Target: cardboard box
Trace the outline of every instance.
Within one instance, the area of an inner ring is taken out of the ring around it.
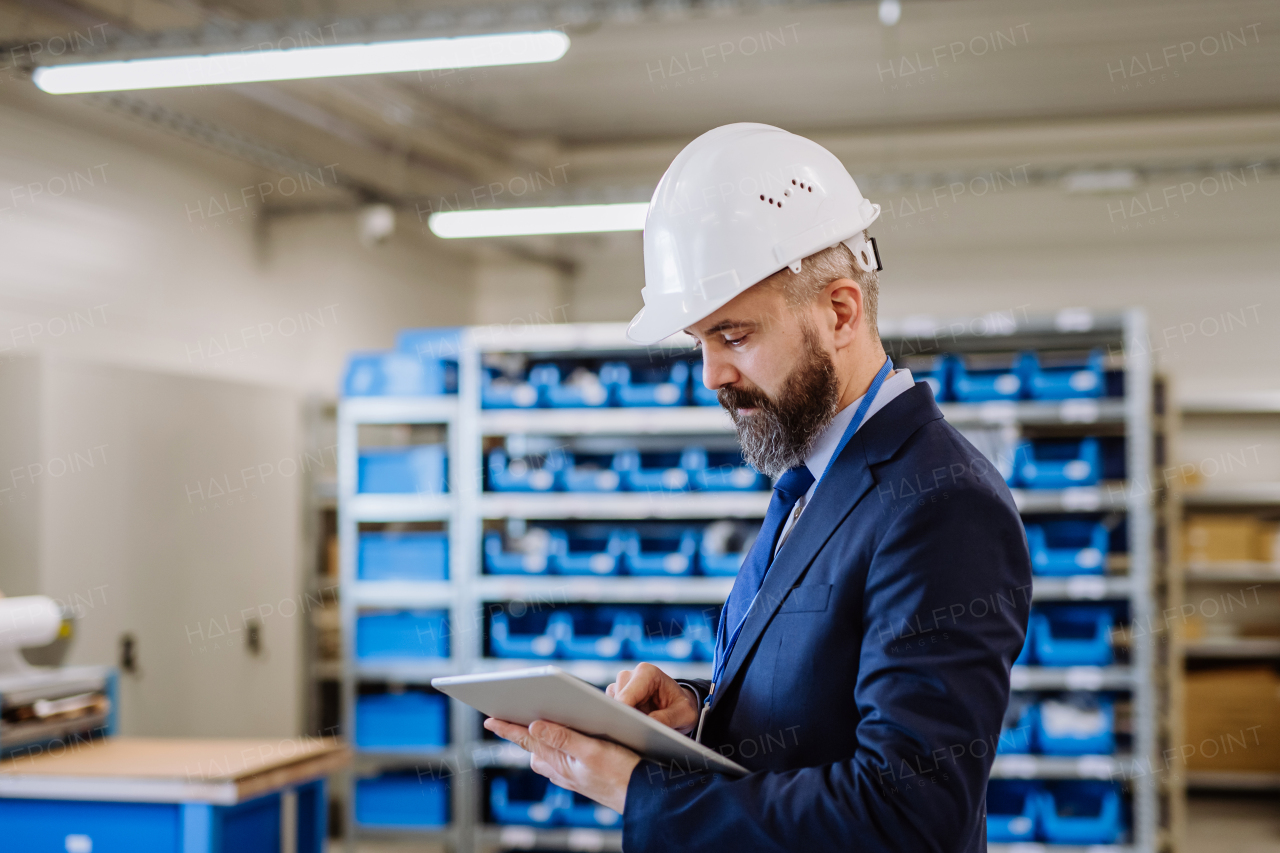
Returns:
[[[1255,540],[1255,558],[1267,563],[1280,564],[1280,522],[1268,520],[1259,522],[1258,528]]]
[[[1185,746],[1180,750],[1186,757],[1187,769],[1195,771],[1280,771],[1280,677],[1271,667],[1247,667],[1187,673],[1185,681]]]
[[[1256,516],[1244,514],[1188,514],[1184,527],[1184,559],[1190,563],[1196,563],[1256,560],[1261,524]]]
[[[324,576],[336,579],[339,575],[339,562],[340,556],[339,541],[337,535],[329,536],[326,543],[326,557],[324,569]]]

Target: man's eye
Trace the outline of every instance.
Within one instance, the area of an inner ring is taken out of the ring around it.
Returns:
[[[745,334],[737,338],[725,338],[725,344],[729,346],[737,346],[744,342],[747,336]]]

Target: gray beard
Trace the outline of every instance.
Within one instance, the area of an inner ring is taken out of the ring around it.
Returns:
[[[829,425],[837,412],[839,390],[834,367],[828,354],[819,347],[813,330],[807,327],[804,331],[806,356],[788,377],[776,402],[758,389],[741,390],[728,387],[720,389],[717,396],[734,422],[744,458],[755,468],[771,478],[776,478],[786,471],[803,463],[818,438]],[[738,414],[737,408],[756,408],[755,414],[743,416]]]

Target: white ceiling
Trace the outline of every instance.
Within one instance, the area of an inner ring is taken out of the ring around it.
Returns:
[[[1271,0],[1063,0],[903,0],[902,20],[893,28],[879,24],[875,2],[730,6],[727,11],[567,27],[573,46],[558,63],[443,73],[139,93],[136,100],[243,135],[314,164],[340,163],[351,184],[375,195],[410,197],[442,193],[561,164],[572,151],[579,169],[594,156],[598,172],[614,168],[614,181],[651,187],[673,147],[720,123],[750,119],[822,137],[865,134],[877,140],[881,168],[904,158],[897,142],[921,131],[962,134],[975,128],[1144,116],[1193,120],[1211,115],[1280,110],[1280,4]],[[136,32],[188,27],[214,18],[243,19],[286,15],[318,30],[329,14],[367,14],[390,10],[431,10],[443,2],[302,0],[228,3],[188,0],[0,0],[0,40],[9,42],[81,31],[97,18]],[[21,78],[0,86],[0,100],[92,127],[104,126],[102,105],[86,98],[45,96]],[[190,139],[155,144],[209,159]],[[629,173],[622,152],[659,151]],[[169,135],[154,123],[138,133]]]

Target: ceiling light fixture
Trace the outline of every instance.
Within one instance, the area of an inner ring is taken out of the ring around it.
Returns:
[[[435,235],[444,239],[633,231],[642,231],[649,205],[645,202],[545,207],[514,208],[494,210],[446,211],[430,214],[427,225]]]
[[[1066,174],[1063,179],[1064,188],[1070,193],[1100,193],[1123,192],[1136,188],[1139,182],[1139,176],[1135,170],[1127,168],[1101,170],[1080,170]]]
[[[881,0],[878,7],[878,13],[879,19],[884,26],[892,26],[899,22],[902,10],[900,0]]]
[[[37,67],[32,82],[43,91],[53,94],[66,94],[231,84],[540,63],[561,59],[569,47],[569,38],[561,31],[547,31],[296,48],[190,56],[162,57]]]

